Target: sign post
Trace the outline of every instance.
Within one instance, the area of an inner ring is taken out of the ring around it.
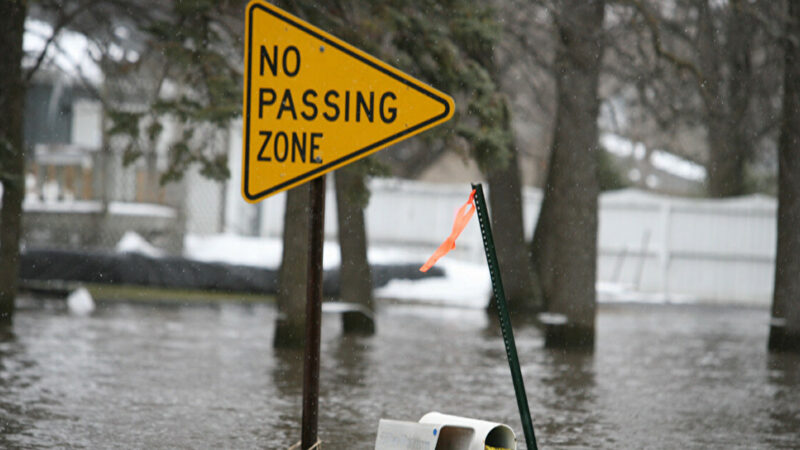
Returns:
[[[305,341],[303,387],[303,404],[301,449],[308,449],[317,443],[319,376],[321,329],[322,271],[324,236],[325,176],[311,180],[310,198],[309,245],[308,266]]]
[[[302,449],[306,450],[317,444],[319,369],[325,186],[323,175],[449,120],[454,113],[454,102],[450,97],[322,30],[262,0],[252,0],[245,10],[242,194],[245,200],[251,203],[311,181],[306,337],[304,371]]]

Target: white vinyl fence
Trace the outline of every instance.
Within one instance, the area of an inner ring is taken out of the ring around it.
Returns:
[[[769,305],[772,293],[776,237],[776,200],[770,197],[754,196],[724,200],[694,199],[664,197],[636,191],[623,191],[604,194],[601,201],[598,280],[625,283],[639,291],[664,294],[668,299],[679,300],[685,296],[711,302],[716,302]]]
[[[655,295],[670,301],[689,299],[710,302],[769,305],[772,292],[776,231],[775,225],[776,203],[774,197],[752,196],[727,200],[692,199],[661,196],[635,190],[624,190],[602,194],[600,204],[598,279],[601,284],[619,286],[644,296]],[[455,211],[465,201],[470,190],[469,185],[432,184],[398,180],[374,180],[371,184],[372,194],[367,212],[367,232],[370,245],[399,245],[435,249],[450,232]],[[265,236],[281,236],[285,195],[279,195],[260,203],[260,233]],[[453,256],[483,264],[484,258],[477,221],[473,220],[459,239]],[[525,229],[530,240],[541,199],[540,191],[530,188],[524,191]],[[326,213],[326,236],[336,239],[336,213],[332,185],[329,184]]]

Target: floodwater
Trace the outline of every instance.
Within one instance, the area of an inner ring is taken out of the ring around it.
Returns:
[[[270,305],[223,304],[212,306],[147,306],[131,304],[108,304],[90,318],[71,317],[52,301],[19,312],[12,331],[0,336],[0,448],[72,447],[77,448],[286,448],[300,438],[302,359],[300,351],[274,351],[271,346],[275,309]],[[768,311],[760,309],[684,306],[603,305],[599,311],[597,350],[592,354],[544,350],[540,331],[514,317],[517,343],[538,440],[542,448],[788,448],[800,446],[800,358],[766,353]],[[372,338],[342,337],[338,316],[324,316],[321,367],[320,433],[325,449],[368,449],[373,447],[379,417],[414,421],[431,410],[509,423],[525,446],[500,333],[482,311],[420,306],[386,305],[378,313],[379,334]]]

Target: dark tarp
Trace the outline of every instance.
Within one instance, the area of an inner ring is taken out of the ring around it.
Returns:
[[[134,253],[107,253],[65,250],[43,250],[32,249],[22,252],[20,272],[22,281],[51,281],[125,285],[136,285],[166,288],[228,291],[261,294],[275,294],[277,290],[277,270],[220,263],[201,262],[177,257],[152,258]],[[419,272],[420,264],[371,265],[374,287],[386,286],[391,279],[417,279],[444,275],[443,269],[435,267],[425,273]],[[338,295],[340,279],[338,269],[324,271],[323,294],[333,298]]]

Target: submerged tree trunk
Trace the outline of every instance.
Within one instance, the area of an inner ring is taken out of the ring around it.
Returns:
[[[491,171],[488,175],[490,215],[493,235],[504,288],[510,310],[516,312],[536,312],[542,309],[541,291],[537,290],[538,282],[530,260],[529,251],[525,242],[523,215],[522,184],[520,178],[517,150],[513,147],[510,159],[505,167]],[[490,311],[496,307],[494,295],[489,302]]]
[[[25,91],[21,65],[23,53],[22,44],[26,11],[26,1],[6,0],[0,4],[0,42],[4,43],[0,56],[0,177],[3,189],[0,217],[0,324],[13,322],[14,304],[18,289],[21,228],[22,230],[22,204],[25,186],[24,178],[23,119]]]
[[[562,1],[556,17],[560,42],[555,61],[557,93],[557,113],[544,196],[532,244],[532,260],[540,279],[548,311],[566,316],[567,324],[560,326],[548,326],[545,343],[547,347],[573,347],[594,348],[596,301],[595,287],[597,252],[598,202],[597,158],[595,152],[599,151],[597,119],[599,109],[598,84],[603,48],[602,26],[604,13],[604,0],[581,1]]]
[[[284,219],[282,260],[278,278],[278,290],[277,299],[278,313],[273,343],[274,347],[283,348],[291,347],[302,348],[304,344],[305,333],[304,331],[307,290],[307,280],[309,209],[309,201],[310,185],[307,183],[287,191],[285,214]]]
[[[777,247],[772,315],[768,346],[771,351],[790,351],[800,353],[800,275],[800,234],[797,229],[800,225],[800,3],[788,2],[789,15],[785,43],[785,56],[783,112],[779,142],[779,184],[777,230]]]
[[[340,301],[359,304],[372,313],[368,316],[360,312],[348,312],[343,314],[343,332],[348,333],[375,334],[372,276],[367,257],[367,244],[364,207],[368,197],[364,176],[356,170],[346,167],[336,171],[334,176],[336,195],[339,240],[341,255],[340,282]]]

